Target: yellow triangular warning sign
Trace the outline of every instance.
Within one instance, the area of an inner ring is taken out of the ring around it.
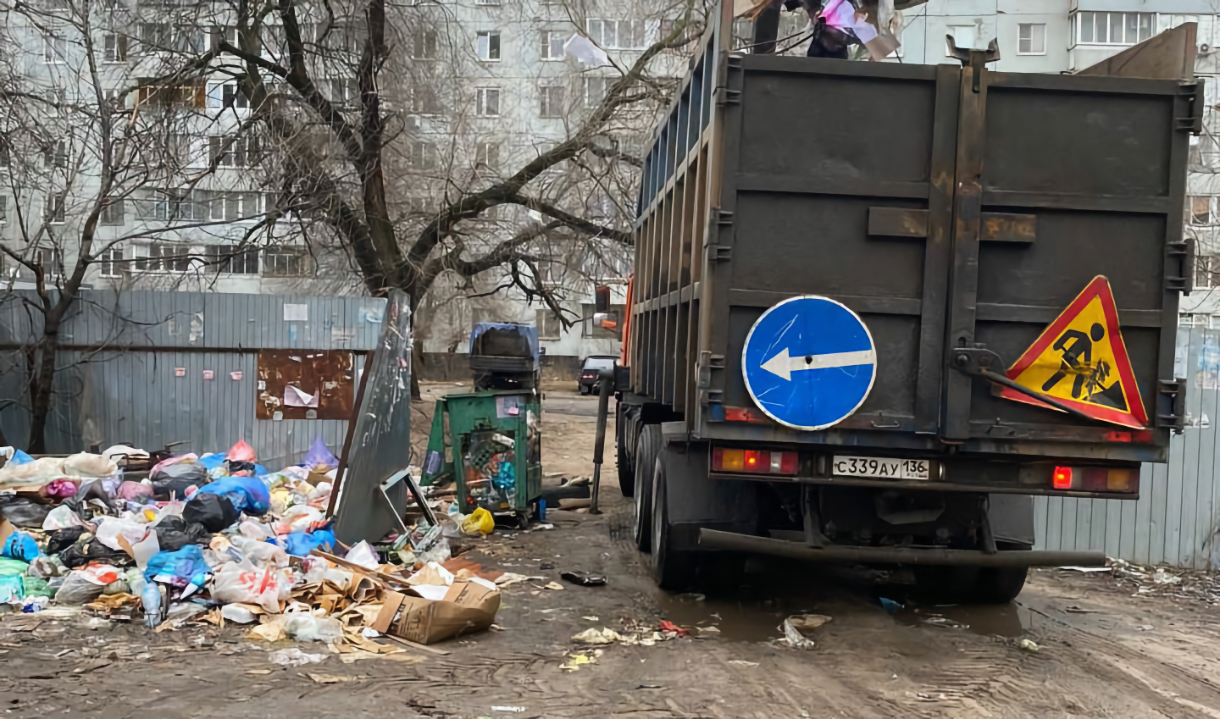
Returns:
[[[1007,371],[1006,376],[1021,385],[1081,411],[1096,419],[1132,428],[1145,428],[1148,420],[1121,333],[1115,301],[1107,278],[1098,275],[1043,332],[1033,344]],[[1053,409],[1048,405],[1009,388],[1002,388],[998,396]]]

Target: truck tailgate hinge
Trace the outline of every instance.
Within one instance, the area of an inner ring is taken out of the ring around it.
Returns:
[[[725,359],[723,355],[715,355],[709,351],[705,350],[700,352],[699,359],[697,365],[697,385],[699,389],[708,389],[711,385],[711,373],[712,369],[721,370],[725,368]]]
[[[741,91],[729,88],[730,81],[729,76],[729,71],[740,72],[742,65],[742,58],[740,54],[724,53],[722,57],[717,85],[715,89],[715,99],[718,107],[723,107],[729,105],[738,105],[741,101]]]
[[[1165,277],[1165,286],[1168,290],[1180,292],[1185,295],[1189,295],[1193,289],[1194,273],[1196,262],[1196,242],[1194,238],[1188,238],[1180,242],[1172,242],[1167,244],[1167,252],[1170,261],[1166,263],[1168,270]],[[1171,274],[1174,266],[1180,268],[1178,274]]]
[[[1169,428],[1180,434],[1184,431],[1186,420],[1186,380],[1181,378],[1174,380],[1157,380],[1156,412],[1154,426],[1158,428]]]
[[[1204,93],[1204,79],[1197,78],[1192,82],[1180,85],[1180,93],[1190,97],[1190,111],[1187,116],[1175,118],[1175,130],[1181,132],[1189,132],[1195,135],[1200,135],[1203,131],[1204,112],[1206,105]]]

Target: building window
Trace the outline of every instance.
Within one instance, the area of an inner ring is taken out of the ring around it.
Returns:
[[[64,62],[67,48],[66,38],[58,34],[52,33],[47,33],[43,35],[43,62],[50,64]]]
[[[500,115],[500,89],[496,88],[478,88],[476,91],[476,114],[482,116],[496,116]]]
[[[1214,257],[1210,256],[1201,255],[1196,257],[1196,262],[1194,282],[1194,288],[1199,289],[1209,289],[1213,287],[1213,273],[1216,269],[1220,269],[1220,263],[1216,263]]]
[[[435,169],[436,163],[436,146],[428,142],[418,141],[413,143],[411,150],[410,161],[413,168],[417,170],[431,170]]]
[[[258,151],[257,138],[249,136],[233,138],[218,136],[211,136],[208,138],[209,144],[209,160],[219,167],[233,167],[237,168],[252,167],[257,163]]]
[[[477,33],[477,54],[479,59],[483,61],[497,61],[501,59],[501,37],[499,31],[481,31]]]
[[[1046,55],[1046,24],[1018,24],[1018,55]]]
[[[421,85],[415,85],[410,88],[410,96],[411,112],[415,114],[421,114],[425,115],[436,114],[440,113],[440,106],[435,91],[432,87]]]
[[[564,51],[563,47],[566,40],[563,33],[559,31],[545,30],[541,32],[541,59],[545,61],[558,61],[563,59],[564,55]]]
[[[536,310],[536,323],[539,339],[556,340],[560,339],[562,327],[560,320],[551,310],[547,309]]]
[[[209,217],[208,203],[202,193],[180,190],[163,190],[154,192],[151,198],[137,204],[138,214],[141,219],[170,222],[179,221],[188,222],[207,221]]]
[[[618,339],[620,335],[621,322],[617,321],[625,315],[625,305],[610,305],[610,322],[614,325],[613,329],[595,324],[593,320],[596,305],[590,304],[583,304],[582,337],[589,339]]]
[[[162,107],[185,108],[196,108],[203,109],[206,105],[206,95],[204,83],[170,84],[166,85],[156,84],[150,80],[141,82],[138,97],[138,104]]]
[[[191,262],[191,257],[188,246],[170,243],[154,242],[148,245],[147,256],[136,261],[136,268],[141,271],[162,272],[185,272],[189,270]]]
[[[0,224],[7,222],[6,212],[7,210],[7,201],[8,197],[5,195],[0,195]]]
[[[476,147],[476,164],[481,167],[491,169],[499,168],[499,153],[500,147],[498,143],[490,142],[479,142]]]
[[[212,245],[207,247],[208,265],[218,273],[256,275],[259,273],[259,251],[251,249],[243,249],[240,245],[230,244]]]
[[[47,194],[45,213],[45,218],[48,223],[53,224],[63,224],[66,220],[66,193],[62,192]]]
[[[104,200],[99,217],[99,224],[110,226],[124,225],[125,221],[124,217],[125,213],[124,200],[121,198],[108,198]]]
[[[418,30],[414,35],[412,45],[412,52],[411,57],[415,59],[435,59],[437,55],[437,49],[438,45],[436,32],[432,30]]]
[[[299,277],[304,276],[307,263],[307,256],[304,249],[287,247],[265,249],[263,260],[263,275],[270,277]]]
[[[98,258],[100,265],[100,273],[102,277],[109,278],[118,278],[122,276],[123,264],[123,251],[121,247],[116,245],[102,251]]]
[[[221,109],[227,107],[232,107],[242,109],[248,108],[248,101],[245,95],[239,92],[236,82],[226,83],[209,83],[207,87],[207,108],[212,109]]]
[[[949,33],[953,38],[954,43],[958,48],[969,49],[976,48],[977,29],[976,25],[953,25],[948,27]],[[946,57],[950,57],[951,53],[947,42],[946,45]]]
[[[584,79],[584,99],[586,107],[594,107],[601,103],[605,96],[607,90],[613,82],[613,78],[597,77],[588,77]]]
[[[587,23],[588,35],[595,43],[604,49],[642,49],[646,48],[645,33],[645,20],[621,20],[589,19]]]
[[[1191,197],[1191,224],[1203,226],[1211,224],[1211,197]]]
[[[264,211],[264,203],[265,196],[260,192],[231,192],[227,193],[214,193],[209,200],[209,220],[216,222],[227,222],[246,221],[259,219]]]
[[[540,88],[541,98],[541,102],[540,117],[547,118],[557,118],[562,117],[564,100],[564,90],[562,86],[549,86]]]
[[[328,99],[336,105],[352,107],[358,103],[360,96],[357,80],[351,78],[339,78],[322,81],[322,85],[328,92]]]
[[[1079,12],[1072,15],[1072,35],[1074,44],[1132,45],[1150,38],[1153,33],[1154,13],[1116,12]]]
[[[66,168],[68,163],[68,149],[66,141],[62,140],[56,142],[52,147],[47,148],[47,161],[51,166],[61,169]]]
[[[63,273],[62,260],[59,250],[52,248],[35,248],[29,257],[31,263],[42,270],[46,279],[55,279],[61,277]],[[28,272],[28,268],[22,268],[18,271],[23,275],[33,280],[33,274]]]
[[[104,37],[104,43],[103,54],[104,62],[111,63],[122,63],[127,61],[128,51],[128,40],[127,36],[114,33],[107,33]]]

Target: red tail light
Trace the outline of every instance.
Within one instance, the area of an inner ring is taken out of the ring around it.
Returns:
[[[1051,474],[1052,486],[1055,490],[1073,490],[1085,492],[1107,492],[1133,494],[1139,491],[1139,468],[1073,467],[1055,466]]]
[[[1071,467],[1055,467],[1053,474],[1053,486],[1055,489],[1064,490],[1072,489],[1073,472]]]
[[[712,452],[712,471],[723,472],[782,475],[797,475],[799,468],[799,455],[795,452],[787,452],[714,448]]]

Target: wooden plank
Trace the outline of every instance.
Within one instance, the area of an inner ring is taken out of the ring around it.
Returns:
[[[1080,76],[1098,76],[1159,79],[1189,81],[1194,78],[1195,62],[1197,54],[1197,22],[1188,22],[1146,40],[1077,73]]]

